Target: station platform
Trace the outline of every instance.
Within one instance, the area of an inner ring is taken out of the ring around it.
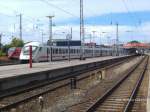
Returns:
[[[12,65],[8,66],[1,66],[0,69],[0,91],[2,90],[11,88],[24,85],[30,82],[42,80],[53,78],[59,76],[66,74],[72,73],[73,72],[80,71],[84,69],[89,69],[90,67],[99,66],[103,64],[105,62],[107,63],[113,61],[111,60],[116,60],[131,57],[129,56],[117,56],[111,57],[113,56],[106,56],[108,57],[90,58],[89,58],[85,60],[81,60],[63,61],[52,62],[40,63],[33,63],[33,68],[29,68],[29,64]]]
[[[94,58],[90,58],[85,60],[80,60],[64,61],[51,62],[41,63],[33,63],[33,67],[31,68],[29,68],[29,64],[25,64],[15,65],[4,66],[0,67],[0,79],[4,79],[8,78],[13,77],[24,75],[27,75],[32,73],[43,72],[49,70],[61,69],[64,68],[74,66],[85,64],[96,62],[112,59],[118,58],[123,56],[114,57],[110,56],[107,57]]]

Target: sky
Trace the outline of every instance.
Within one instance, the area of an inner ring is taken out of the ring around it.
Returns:
[[[16,15],[22,14],[23,34],[23,38],[25,42],[30,41],[42,41],[42,31],[43,33],[44,43],[48,40],[49,35],[48,34],[49,22],[46,16],[50,15],[54,15],[53,22],[54,26],[53,27],[53,39],[64,39],[69,32],[72,26],[73,32],[73,39],[78,41],[79,37],[79,30],[80,0],[0,0],[0,31],[3,35],[2,42],[6,44],[10,42],[12,38],[12,36],[19,37],[19,16]],[[142,42],[150,42],[150,0],[84,0],[84,12],[85,34],[86,42],[90,42],[89,36],[96,37],[91,41],[99,43],[113,43],[116,37],[116,23],[120,24],[119,25],[119,39],[121,43],[127,42],[131,40],[138,40]],[[97,31],[94,33],[93,35],[93,31]]]

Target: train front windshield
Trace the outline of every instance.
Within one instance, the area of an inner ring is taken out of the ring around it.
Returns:
[[[30,48],[31,47],[27,46],[23,48],[23,54],[25,55],[29,55],[29,54],[30,50],[29,52]],[[32,46],[32,52],[33,56],[36,51],[38,47],[36,46]]]
[[[14,52],[16,48],[14,47],[10,48],[9,47],[8,54]]]

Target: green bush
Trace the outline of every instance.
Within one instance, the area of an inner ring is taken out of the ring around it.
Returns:
[[[2,50],[0,50],[0,56],[6,56],[6,53],[2,52]]]

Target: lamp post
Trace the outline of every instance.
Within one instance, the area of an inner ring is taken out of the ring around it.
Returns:
[[[92,45],[93,57],[95,57],[95,49],[94,40],[96,31],[92,31],[93,35],[93,45]]]
[[[53,40],[52,35],[52,28],[53,24],[52,19],[54,16],[45,16],[49,18],[49,43],[48,43],[51,47],[52,45],[52,38]]]
[[[42,38],[42,45],[44,42],[44,37],[45,33],[43,31],[41,32]]]
[[[70,54],[70,41],[72,38],[72,26],[70,29],[70,33],[66,34],[66,38],[68,46],[68,61],[72,60],[71,59]],[[62,32],[64,34],[67,32]]]
[[[99,53],[100,55],[98,56],[102,56],[102,47],[101,44],[102,44],[101,40],[102,42],[101,37],[101,33],[100,31],[99,37],[100,41],[99,39]]]
[[[116,55],[117,57],[119,54],[119,23],[117,22],[115,23],[116,27],[116,36],[115,43]],[[113,24],[112,21],[111,24]]]
[[[83,60],[84,58],[84,20],[83,13],[84,15],[83,6],[83,0],[80,0],[80,39],[81,43],[80,52],[80,59]]]
[[[119,56],[119,25],[120,24],[116,23],[116,55]]]
[[[107,44],[110,45],[110,38],[112,37],[108,36],[107,37]]]
[[[47,16],[49,19],[49,40],[48,45],[50,45],[50,62],[52,61],[52,57],[53,55],[52,56],[53,51],[52,46],[52,25],[53,27],[52,23],[53,25],[52,18],[55,16]]]
[[[102,34],[106,34],[110,32],[108,32],[102,32]],[[104,35],[103,36],[104,38]]]
[[[19,27],[20,33],[19,31],[20,40],[22,40],[22,14],[20,14],[16,16],[19,16]]]
[[[66,34],[68,35],[66,36],[68,41],[68,61],[72,60],[71,59],[70,54],[70,41],[72,38],[72,27],[70,30],[70,34]]]

